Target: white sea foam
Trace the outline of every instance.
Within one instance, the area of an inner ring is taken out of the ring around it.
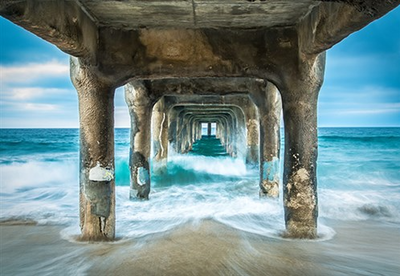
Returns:
[[[50,187],[61,186],[65,187],[67,183],[77,182],[78,176],[78,162],[70,160],[72,161],[60,162],[47,162],[31,161],[24,163],[14,163],[1,165],[1,193],[12,193],[18,190],[22,189]]]
[[[400,211],[400,194],[396,193],[388,193],[388,191],[374,190],[348,191],[344,190],[320,189],[319,194],[319,202],[320,216],[332,219],[345,220],[358,220],[377,219],[387,221],[400,222],[399,209]]]
[[[271,200],[258,199],[258,170],[247,170],[242,160],[225,157],[175,156],[170,159],[171,170],[168,176],[153,175],[152,190],[149,201],[129,201],[129,186],[116,186],[116,226],[117,236],[124,238],[137,237],[168,231],[187,222],[195,223],[207,219],[212,219],[236,229],[259,235],[277,238],[284,229],[284,219],[282,191],[279,199]],[[1,204],[0,219],[18,218],[31,219],[43,224],[53,223],[69,225],[73,231],[67,231],[66,236],[78,234],[78,161],[46,162],[29,161],[24,163],[1,164]],[[361,187],[359,178],[348,179],[348,189],[335,188],[335,181],[341,182],[346,175],[339,175],[328,179],[333,182],[328,189],[327,179],[322,177],[320,181],[322,187],[318,189],[320,218],[347,220],[365,220],[369,219],[399,222],[400,202],[397,183],[382,178],[372,179]],[[330,239],[335,231],[320,223],[319,228],[321,239]],[[168,177],[173,180],[167,183],[165,181]]]
[[[246,165],[243,159],[235,159],[228,157],[212,157],[189,155],[175,155],[169,159],[171,161],[185,169],[194,170],[198,172],[204,172],[213,175],[241,176],[247,173],[246,169]]]

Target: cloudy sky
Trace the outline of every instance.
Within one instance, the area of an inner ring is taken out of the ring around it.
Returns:
[[[319,127],[338,126],[400,126],[400,30],[400,6],[383,18],[374,22],[362,30],[352,35],[328,51],[325,81],[319,97]],[[54,46],[0,17],[0,61],[1,93],[0,104],[0,128],[74,128],[79,126],[77,96],[69,78],[69,57]],[[122,89],[117,89],[115,103],[116,107],[115,122],[116,127],[129,127],[128,111],[124,102]]]

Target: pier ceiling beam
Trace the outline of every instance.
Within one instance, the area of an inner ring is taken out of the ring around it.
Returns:
[[[101,78],[96,72],[89,67],[85,67],[78,58],[71,58],[71,79],[78,93],[80,126],[80,225],[82,234],[80,239],[89,241],[104,240],[112,240],[115,236],[115,217],[114,142],[114,89],[112,84]]]
[[[73,56],[88,60],[94,65],[97,51],[98,31],[98,27],[93,19],[80,4],[79,1],[18,1],[6,0],[0,2],[0,15],[56,46],[62,51]]]
[[[309,0],[287,1],[275,0],[251,2],[240,0],[231,0],[228,2],[224,0],[210,0],[174,1],[167,0],[147,1],[128,0],[118,1],[79,0],[98,20],[100,26],[111,26],[116,29],[160,28],[169,28],[178,26],[189,29],[202,28],[250,28],[284,26],[293,25],[308,13],[311,8],[319,4],[319,1]]]
[[[298,53],[298,38],[296,29],[292,27],[245,29],[184,29],[180,28],[166,29],[159,29],[117,30],[105,27],[99,29],[98,51],[97,55],[102,57],[98,62],[98,66],[108,75],[116,74],[116,78],[126,82],[132,79],[155,79],[176,78],[240,77],[267,79],[274,81],[279,80],[279,75],[285,73],[279,70],[283,64],[295,64]]]
[[[236,107],[242,109],[242,110],[248,106],[251,106],[251,101],[248,94],[242,94],[220,95],[215,94],[213,95],[188,95],[168,96],[164,96],[166,103],[169,108],[173,108],[176,106],[181,106],[185,108],[191,108],[189,107],[199,108],[203,107],[203,110],[208,110],[213,108],[224,107]]]
[[[226,95],[226,96],[239,94],[240,95],[245,95],[249,93],[249,91],[256,91],[263,90],[266,83],[264,79],[254,78],[248,78],[234,77],[230,78],[224,77],[210,77],[206,78],[177,78],[155,79],[145,80],[146,85],[150,90],[157,95],[176,96],[180,95],[190,97],[187,95],[199,95],[203,97],[211,95]]]
[[[60,48],[64,52],[87,60],[104,74],[115,80],[118,87],[132,80],[183,77],[245,77],[267,79],[277,85],[284,74],[291,74],[286,69],[296,64],[299,53],[307,55],[316,55],[328,49],[350,34],[360,29],[399,5],[400,0],[383,1],[371,0],[364,1],[346,0],[317,1],[313,0],[289,1],[274,0],[253,2],[234,0],[229,3],[221,0],[165,1],[107,1],[81,0],[59,1],[37,0],[5,0],[0,2],[0,15],[23,27]]]
[[[382,0],[367,0],[363,1],[357,0],[322,0],[320,4],[314,7],[309,14],[300,21],[297,27],[299,36],[300,51],[306,54],[318,54],[330,48],[351,34],[359,30],[388,13],[400,4],[400,0],[380,1]]]

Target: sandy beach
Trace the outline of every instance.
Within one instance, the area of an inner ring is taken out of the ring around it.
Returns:
[[[330,221],[329,226],[334,228],[336,234],[332,239],[325,241],[307,241],[274,239],[238,231],[216,222],[209,220],[196,224],[187,224],[163,234],[149,235],[136,240],[123,238],[114,243],[77,243],[61,237],[62,226],[50,226],[36,225],[32,222],[5,222],[0,226],[1,236],[1,275],[394,275],[398,275],[400,268],[400,232],[397,224],[383,223],[373,221],[353,222]]]

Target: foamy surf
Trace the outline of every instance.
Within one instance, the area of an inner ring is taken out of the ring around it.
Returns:
[[[121,238],[137,238],[170,231],[188,223],[194,224],[207,220],[213,220],[237,230],[278,239],[285,228],[281,182],[279,199],[263,200],[258,197],[258,169],[247,168],[243,158],[232,158],[224,154],[222,146],[209,146],[207,150],[217,149],[222,152],[213,152],[212,156],[207,156],[208,152],[198,147],[190,154],[182,155],[170,152],[166,174],[152,173],[152,189],[149,201],[129,201],[129,169],[128,164],[129,142],[129,130],[120,130],[116,129],[116,234]],[[319,225],[320,240],[331,239],[335,232],[323,223],[326,219],[352,221],[400,222],[400,171],[398,159],[400,152],[396,142],[400,142],[400,129],[386,130],[383,138],[372,130],[322,129],[318,167]],[[59,224],[75,229],[70,235],[79,235],[78,218],[79,209],[78,194],[78,131],[69,129],[46,132],[31,130],[1,130],[4,139],[9,143],[14,139],[20,142],[0,152],[1,184],[1,201],[0,220],[32,220],[40,225]],[[371,149],[379,149],[383,152],[374,151],[372,162],[367,161],[371,154]],[[49,132],[52,136],[49,143],[45,141]],[[362,131],[366,132],[366,138],[362,138]],[[24,151],[15,151],[19,147],[23,147]]]

